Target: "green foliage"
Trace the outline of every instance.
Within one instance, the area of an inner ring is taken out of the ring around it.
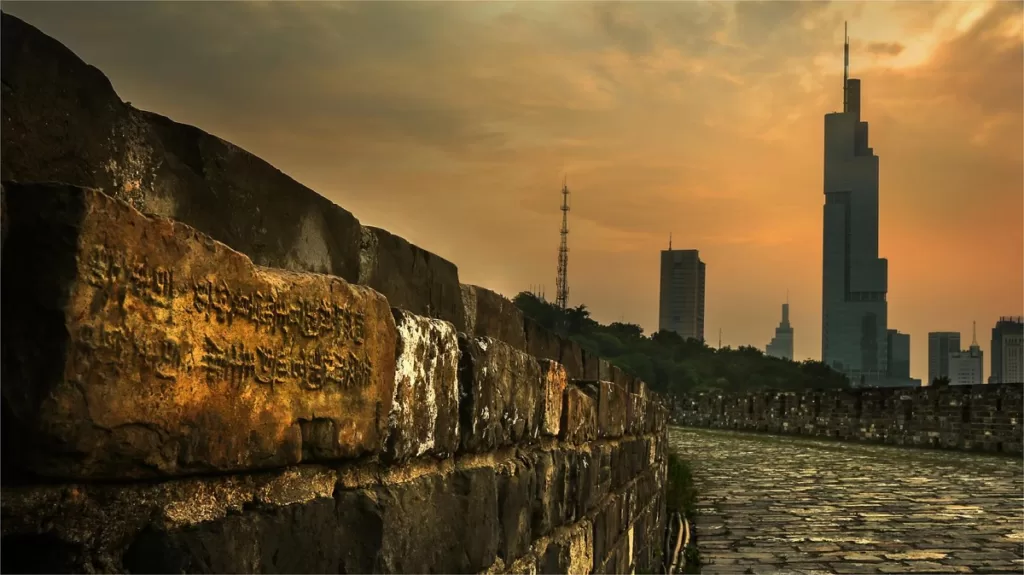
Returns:
[[[698,546],[692,543],[684,549],[683,556],[685,563],[682,573],[687,574],[693,574],[702,573],[701,568],[702,562]]]
[[[667,483],[666,494],[666,505],[669,513],[678,512],[687,518],[691,519],[695,516],[696,504],[696,493],[694,488],[692,471],[689,463],[674,452],[670,451],[668,455]]]
[[[818,361],[795,362],[766,356],[758,349],[751,347],[712,349],[700,340],[690,339],[685,341],[674,332],[657,332],[648,337],[639,325],[617,322],[606,326],[595,322],[584,304],[564,311],[524,291],[514,298],[515,304],[528,316],[544,327],[576,342],[588,352],[595,353],[627,372],[641,378],[654,390],[669,394],[680,394],[704,390],[751,391],[773,389],[784,390],[843,388],[849,385],[846,377]]]

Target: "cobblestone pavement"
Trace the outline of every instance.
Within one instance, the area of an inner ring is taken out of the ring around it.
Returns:
[[[1024,465],[1019,458],[721,431],[671,428],[670,445],[692,464],[699,497],[695,531],[706,574],[727,573],[859,574],[870,573],[1024,573]]]

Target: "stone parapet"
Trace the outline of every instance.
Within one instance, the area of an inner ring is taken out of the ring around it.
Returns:
[[[122,102],[103,74],[25,22],[2,15],[4,89],[0,160],[0,268],[4,281],[0,296],[3,484],[0,496],[0,555],[4,572],[570,572],[659,570],[665,492],[666,408],[642,382],[523,316],[511,301],[484,288],[460,284],[456,265],[382,229],[362,226],[354,216],[231,143]]]
[[[930,386],[915,388],[862,388],[838,390],[810,390],[799,392],[763,392],[740,394],[709,392],[675,397],[672,419],[676,425],[798,434],[905,445],[1021,454],[1024,441],[1024,384],[985,384],[970,386]]]

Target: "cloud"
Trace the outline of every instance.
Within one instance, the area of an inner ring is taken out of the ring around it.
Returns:
[[[896,56],[903,52],[905,48],[900,42],[869,42],[864,48],[869,53],[884,56]]]
[[[1017,313],[1024,294],[1024,208],[1023,7],[1018,3],[652,2],[580,2],[30,3],[4,2],[4,9],[43,29],[108,74],[122,98],[232,140],[348,208],[366,223],[383,226],[458,263],[462,280],[512,293],[533,283],[553,286],[560,183],[567,172],[574,202],[570,217],[572,303],[586,303],[598,318],[626,318],[657,328],[657,255],[672,230],[677,247],[698,247],[709,265],[708,330],[724,329],[727,344],[763,345],[775,324],[779,299],[791,288],[798,357],[819,355],[823,114],[841,107],[843,22],[848,21],[854,38],[853,73],[863,80],[863,108],[881,167],[880,246],[890,263],[890,321],[913,335],[915,372],[925,364],[923,346],[928,330],[982,326],[1000,314]],[[751,325],[750,310],[769,310],[770,325]],[[944,273],[969,260],[970,274]],[[932,325],[940,310],[948,325]]]

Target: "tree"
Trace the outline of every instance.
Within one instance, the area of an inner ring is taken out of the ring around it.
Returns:
[[[950,385],[951,381],[948,376],[941,376],[933,379],[932,385],[937,387],[941,387]]]

